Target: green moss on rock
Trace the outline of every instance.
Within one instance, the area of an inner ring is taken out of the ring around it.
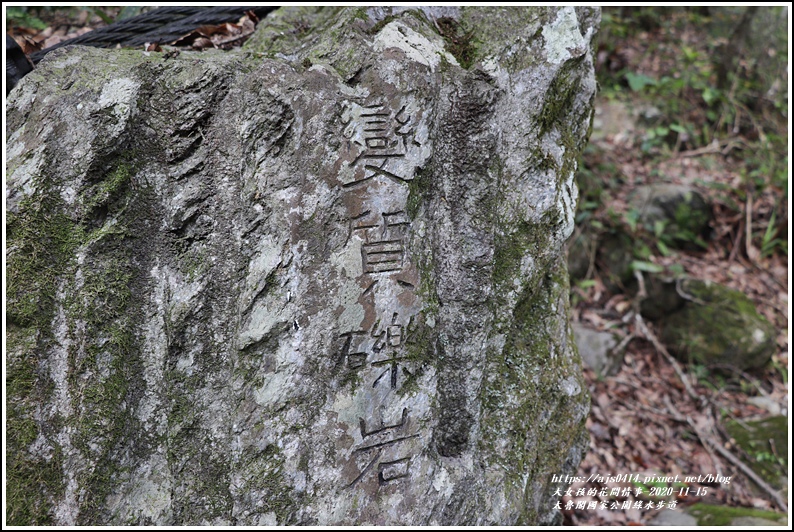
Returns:
[[[53,306],[58,276],[68,267],[72,253],[82,236],[80,229],[63,211],[63,203],[58,192],[50,187],[45,187],[22,200],[16,213],[9,213],[7,220],[7,272],[6,313],[11,321],[23,327],[31,326],[46,327],[53,316]]]
[[[52,380],[41,370],[40,357],[36,355],[36,336],[33,329],[23,329],[10,325],[6,333],[6,338],[8,349],[6,357],[6,430],[5,434],[6,456],[6,523],[13,526],[54,525],[51,504],[63,492],[65,485],[62,476],[62,451],[56,440],[47,437],[56,427],[57,419],[42,419],[38,413],[38,406],[49,400],[52,392]],[[43,452],[33,450],[34,442],[43,437]]]
[[[524,48],[534,48],[542,41],[541,30],[556,14],[556,9],[542,6],[538,6],[527,9],[514,6],[498,7],[483,7],[462,7],[460,23],[467,28],[477,28],[478,41],[476,54],[477,58],[498,57],[501,64],[511,72],[517,72],[531,66],[537,59],[537,54],[533,53],[520,54],[506,53],[512,46]],[[492,23],[498,19],[500,23]]]
[[[787,478],[789,438],[788,418],[784,416],[777,416],[755,421],[730,421],[725,424],[726,430],[750,459],[749,464],[755,472],[771,485],[780,488],[786,487],[781,479]]]
[[[81,235],[79,228],[63,211],[63,203],[53,183],[39,182],[35,192],[20,201],[16,212],[7,214],[7,268],[6,315],[8,321],[6,371],[6,407],[7,513],[8,525],[44,525],[53,523],[52,503],[63,491],[65,484],[63,477],[61,448],[54,436],[54,420],[41,412],[40,405],[50,401],[54,385],[43,363],[52,338],[50,326],[56,311],[56,294],[60,277],[72,267],[71,255]],[[40,437],[42,450],[33,452],[31,447]]]
[[[80,520],[84,523],[94,522],[104,497],[112,491],[111,479],[119,473],[114,456],[129,430],[129,391],[139,377],[140,369],[135,366],[133,330],[134,314],[130,308],[133,269],[130,264],[131,244],[121,223],[108,223],[127,207],[123,199],[130,192],[131,166],[120,159],[105,177],[79,195],[75,204],[66,206],[56,183],[39,179],[34,193],[20,201],[16,212],[9,215],[8,298],[7,315],[12,328],[19,333],[10,335],[11,350],[20,354],[10,358],[7,367],[10,378],[7,404],[11,437],[7,457],[11,466],[9,481],[9,509],[19,524],[46,524],[51,522],[52,503],[64,489],[60,446],[56,441],[57,429],[54,422],[36,413],[35,405],[50,401],[55,385],[39,362],[52,351],[48,339],[55,334],[53,320],[60,311],[72,338],[82,338],[84,342],[68,344],[69,371],[67,377],[72,403],[77,412],[69,421],[76,429],[70,442],[95,465],[77,474],[78,482],[87,494],[82,500]],[[26,451],[33,426],[48,452],[35,456]],[[88,257],[77,277],[77,255]],[[37,331],[38,341],[22,341],[28,335],[27,331]]]
[[[691,506],[688,511],[689,513],[697,518],[699,526],[728,526],[732,525],[732,521],[737,518],[750,517],[764,519],[777,523],[781,525],[785,525],[786,516],[772,512],[748,508],[708,505],[698,503]]]
[[[742,370],[760,368],[770,360],[775,348],[775,331],[773,326],[757,312],[752,302],[742,293],[714,283],[692,280],[683,283],[683,291],[691,297],[684,308],[665,319],[663,325],[662,339],[673,353],[684,360],[718,367],[728,366]]]
[[[413,179],[408,182],[409,190],[409,194],[406,203],[406,211],[410,219],[415,219],[418,212],[422,204],[427,198],[432,188],[432,166],[428,164],[425,168],[417,168]]]
[[[243,480],[244,490],[257,498],[257,510],[263,514],[274,513],[278,525],[290,524],[295,513],[299,507],[301,496],[289,488],[291,484],[284,474],[284,467],[285,459],[277,445],[269,444],[260,452],[247,451],[243,459],[243,468],[245,475]]]
[[[483,432],[509,434],[512,442],[508,448],[491,448],[492,459],[516,475],[509,477],[518,489],[521,484],[520,472],[529,471],[531,476],[538,478],[559,470],[572,446],[581,441],[585,429],[587,394],[577,356],[570,356],[572,346],[566,320],[552,321],[548,317],[559,312],[558,305],[565,305],[568,293],[567,270],[562,258],[558,258],[548,274],[541,277],[536,287],[528,288],[515,310],[512,324],[506,334],[507,341],[501,352],[490,351],[487,358],[489,368],[483,391]],[[539,519],[531,503],[521,522],[536,523]],[[538,439],[539,434],[554,434],[553,438]],[[528,422],[533,424],[533,430],[525,429]],[[571,423],[571,417],[580,419],[577,423]],[[521,398],[517,402],[508,398]],[[527,493],[528,499],[534,495]]]
[[[580,69],[584,56],[565,62],[552,81],[547,92],[547,98],[538,118],[539,133],[541,137],[555,127],[559,127],[564,124],[575,124],[574,120],[566,120],[562,118],[574,108],[573,103],[576,96],[582,92],[579,81],[579,75],[575,72]],[[572,138],[571,132],[567,131],[563,135],[563,142],[566,137]],[[573,148],[571,145],[565,148]]]
[[[536,261],[537,270],[541,270],[552,257],[548,252],[551,248],[550,243],[550,237],[560,222],[560,214],[555,211],[549,211],[544,214],[541,223],[518,222],[515,230],[509,233],[503,233],[496,238],[493,265],[492,280],[499,293],[508,293],[523,287],[516,285],[516,280],[521,277],[521,265],[523,260],[529,256]]]
[[[460,23],[454,19],[449,17],[442,17],[436,20],[436,25],[445,42],[445,48],[458,62],[460,66],[467,70],[471,68],[477,58],[477,51],[480,43],[478,39],[474,37],[475,32],[466,28]]]
[[[83,249],[88,253],[82,268],[82,282],[69,287],[66,303],[67,322],[73,335],[86,339],[82,347],[73,346],[69,354],[69,380],[71,397],[76,413],[70,424],[76,429],[71,442],[93,466],[78,475],[78,481],[88,494],[81,501],[79,521],[84,524],[104,522],[105,498],[113,492],[123,470],[120,465],[126,448],[141,443],[129,441],[128,435],[139,432],[137,419],[132,415],[134,390],[141,389],[141,369],[135,330],[136,313],[132,288],[138,282],[132,264],[132,239],[109,234],[96,235]],[[118,183],[118,172],[110,175],[109,184]],[[111,210],[109,217],[118,214]]]

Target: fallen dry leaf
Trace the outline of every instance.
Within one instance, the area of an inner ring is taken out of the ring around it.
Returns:
[[[236,23],[224,23],[216,25],[204,25],[170,43],[175,46],[184,47],[188,46],[196,50],[203,50],[209,48],[216,48],[227,49],[242,44],[254,31],[258,20],[252,12],[248,12]]]

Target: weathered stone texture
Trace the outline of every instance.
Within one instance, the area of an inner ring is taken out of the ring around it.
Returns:
[[[590,405],[567,322],[568,277],[561,247],[572,230],[576,191],[572,176],[589,127],[595,90],[591,44],[600,13],[594,8],[298,8],[283,8],[266,19],[244,52],[185,53],[167,60],[159,53],[71,48],[55,51],[13,91],[9,99],[6,138],[8,145],[8,506],[12,524],[530,524],[555,522],[553,474],[573,474],[588,444],[583,424]]]

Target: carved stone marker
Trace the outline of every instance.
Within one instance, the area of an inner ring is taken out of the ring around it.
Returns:
[[[567,323],[568,279],[561,243],[571,234],[577,192],[572,178],[590,123],[595,86],[591,45],[600,14],[593,8],[292,8],[281,9],[265,20],[243,52],[182,53],[176,58],[136,51],[65,48],[54,52],[10,94],[7,125],[8,517],[9,524],[200,524],[273,525],[295,524],[454,525],[558,523],[555,475],[573,474],[589,442],[584,425],[590,404]]]

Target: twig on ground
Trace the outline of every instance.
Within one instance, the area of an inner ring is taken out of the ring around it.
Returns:
[[[695,392],[685,374],[677,362],[651,331],[647,327],[639,314],[636,314],[635,321],[637,327],[645,338],[653,344],[655,349],[666,358],[675,371],[686,390],[688,395],[693,399],[701,403],[705,402],[704,398]]]
[[[721,140],[715,138],[711,143],[704,147],[677,153],[675,158],[680,158],[695,157],[703,155],[720,153],[724,155],[737,145],[742,143],[741,139],[735,137]]]
[[[622,339],[620,343],[610,351],[613,353],[618,354],[622,352],[626,347],[635,337],[634,333],[630,333]]]
[[[640,391],[644,391],[645,388],[642,386],[633,382],[620,379],[614,379],[614,383],[623,385],[628,386]],[[643,405],[638,405],[641,406]]]
[[[676,416],[673,414],[664,411],[660,409],[654,408],[648,405],[638,404],[635,406],[641,409],[645,410],[657,415],[676,421],[681,422],[687,421],[681,417]]]
[[[701,305],[705,305],[707,303],[695,297],[685,292],[684,291],[681,285],[683,279],[679,277],[676,280],[675,286],[677,294],[684,299]]]
[[[777,505],[784,513],[788,512],[787,504],[780,495],[779,492],[769,485],[748,466],[728,450],[712,441],[708,442],[714,447],[716,451],[737,467],[771,497]]]
[[[788,511],[786,503],[775,489],[768,484],[760,477],[748,466],[737,457],[712,438],[705,434],[700,430],[689,416],[685,418],[675,407],[666,395],[663,400],[671,412],[671,418],[681,422],[685,422],[689,424],[702,443],[707,452],[711,455],[711,447],[735,466],[771,497],[775,503],[783,512],[787,513]]]
[[[709,154],[720,153],[721,147],[719,140],[715,139],[710,144],[702,148],[680,152],[677,155],[678,158],[694,157],[702,155]]]

